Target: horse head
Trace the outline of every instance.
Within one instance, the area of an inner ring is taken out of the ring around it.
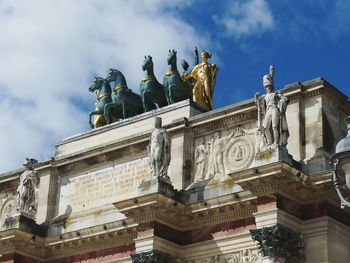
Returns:
[[[153,70],[153,63],[152,58],[149,54],[148,56],[145,56],[144,59],[142,66],[142,70],[144,71],[149,70]]]
[[[167,56],[167,61],[168,65],[176,65],[177,57],[177,50],[176,52],[173,48],[173,50],[169,50],[168,57]]]
[[[93,92],[97,90],[100,90],[103,86],[104,85],[106,80],[100,77],[95,77],[95,79],[91,86],[90,86],[88,90],[91,92]]]
[[[119,75],[120,74],[121,74],[119,70],[110,68],[107,76],[106,79],[109,82],[116,81]]]
[[[127,86],[127,83],[125,78],[123,74],[119,70],[110,68],[108,74],[106,78],[106,81],[110,83],[114,82],[114,84],[112,86],[120,85]]]

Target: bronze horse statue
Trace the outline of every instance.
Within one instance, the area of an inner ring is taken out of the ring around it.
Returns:
[[[182,80],[177,68],[177,52],[174,50],[169,50],[168,59],[167,57],[167,62],[170,67],[166,72],[163,79],[164,90],[168,104],[172,104],[180,101],[188,99],[192,99],[192,93],[193,85],[190,83]]]
[[[125,78],[123,74],[118,70],[114,69],[110,69],[108,74],[105,80],[111,85],[111,99],[112,101],[106,104],[104,110],[104,115],[106,119],[107,124],[111,123],[113,119],[113,112],[118,119],[124,119],[143,113],[143,105],[140,96],[127,87],[127,83]]]
[[[140,83],[140,93],[143,105],[143,107],[145,112],[168,105],[166,97],[164,93],[164,89],[163,85],[159,83],[154,74],[152,57],[149,54],[144,60],[142,66],[143,71],[145,71],[145,75],[142,79]]]
[[[106,124],[106,119],[105,121],[104,115],[105,105],[112,102],[111,97],[111,88],[109,84],[105,79],[98,77],[96,77],[93,83],[89,88],[89,91],[92,92],[96,91],[96,95],[97,99],[95,103],[95,110],[89,113],[89,124],[92,129],[97,128]],[[94,123],[93,124],[91,119],[93,115],[97,116],[94,121]]]

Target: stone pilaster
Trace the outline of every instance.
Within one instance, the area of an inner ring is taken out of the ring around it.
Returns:
[[[257,245],[263,257],[262,263],[269,263],[302,262],[301,243],[300,234],[284,226],[278,224],[269,227],[265,227],[258,229],[250,230],[253,239],[259,243]]]

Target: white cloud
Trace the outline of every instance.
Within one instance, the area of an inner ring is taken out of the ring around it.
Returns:
[[[225,14],[221,17],[215,16],[214,19],[218,25],[224,26],[223,27],[226,35],[231,36],[237,39],[253,35],[259,35],[266,31],[274,29],[274,19],[271,11],[269,8],[268,3],[264,0],[248,0],[250,1],[236,2],[232,3]]]
[[[43,159],[54,155],[54,144],[60,139],[88,129],[87,125],[88,115],[81,105],[89,105],[92,111],[94,103],[94,94],[89,93],[87,89],[94,75],[105,76],[108,68],[113,67],[120,69],[126,77],[130,88],[137,91],[142,72],[141,65],[144,55],[152,54],[155,65],[155,72],[161,82],[166,66],[167,49],[173,48],[178,50],[179,58],[192,57],[192,51],[195,44],[207,48],[209,42],[198,34],[193,27],[181,20],[174,10],[188,5],[188,1],[180,0],[162,1],[158,0],[136,1],[88,0],[84,1],[44,0],[23,1],[4,0],[0,2],[0,109],[2,113],[0,124],[0,172],[19,167],[26,156]]]

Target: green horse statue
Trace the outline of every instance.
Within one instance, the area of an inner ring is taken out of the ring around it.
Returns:
[[[98,77],[96,77],[93,83],[88,89],[91,93],[92,92],[96,91],[97,101],[96,99],[95,107],[95,111],[90,112],[89,117],[89,124],[92,129],[97,128],[106,124],[105,118],[104,117],[104,113],[105,105],[112,102],[111,97],[111,88],[109,84],[105,79]],[[93,124],[91,119],[93,115],[94,115],[98,116],[95,118],[94,124]]]
[[[192,99],[192,93],[193,85],[182,80],[177,68],[177,52],[174,50],[169,50],[167,61],[169,68],[166,72],[163,79],[164,90],[168,104],[172,104],[180,101],[188,99]]]
[[[124,119],[143,113],[143,106],[142,101],[140,96],[127,87],[127,83],[125,78],[123,74],[118,70],[114,69],[110,69],[108,74],[106,78],[107,82],[111,85],[112,89],[111,88],[112,93],[111,96],[112,102],[106,104],[104,110],[104,115],[108,124],[112,122],[113,118],[112,113],[117,114],[118,119]]]
[[[167,100],[164,93],[164,89],[163,85],[158,82],[154,74],[152,57],[149,54],[144,60],[142,66],[143,71],[145,71],[145,75],[142,79],[140,85],[140,92],[144,110],[146,112],[158,108],[168,105]]]

